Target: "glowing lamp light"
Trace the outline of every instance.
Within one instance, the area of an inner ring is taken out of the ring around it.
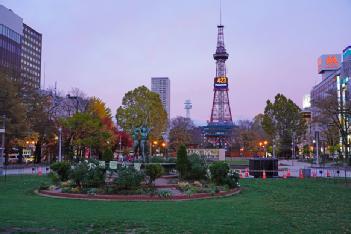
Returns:
[[[162,144],[162,147],[165,147],[166,145],[166,143],[164,141]]]
[[[153,141],[153,144],[156,145],[159,143],[157,141]]]

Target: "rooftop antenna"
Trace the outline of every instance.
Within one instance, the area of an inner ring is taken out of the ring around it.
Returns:
[[[44,74],[42,75],[44,75],[43,79],[44,77],[43,82],[43,90],[45,90],[46,80],[45,67],[45,61],[44,63]]]

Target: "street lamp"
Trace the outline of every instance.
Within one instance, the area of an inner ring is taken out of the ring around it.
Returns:
[[[59,153],[58,158],[60,163],[62,160],[62,152],[61,148],[62,142],[62,129],[60,126],[58,130],[59,132]]]

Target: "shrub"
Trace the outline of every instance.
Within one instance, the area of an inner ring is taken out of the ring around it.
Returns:
[[[157,178],[161,177],[164,172],[164,171],[163,167],[159,164],[147,164],[145,167],[145,173],[149,178],[149,184],[152,184]]]
[[[140,188],[141,184],[141,183],[144,179],[144,174],[140,172],[133,168],[122,168],[117,171],[117,178],[113,181],[115,189],[120,190],[134,190]]]
[[[110,149],[106,149],[103,153],[102,158],[103,161],[112,161],[114,156],[113,153],[114,152]]]
[[[150,160],[151,163],[164,163],[165,161],[166,160],[162,157],[154,156],[156,157],[151,157]]]
[[[225,179],[224,184],[228,185],[229,187],[230,188],[234,188],[239,186],[239,178],[240,178],[238,173],[234,171],[229,171],[229,172],[226,178]]]
[[[60,179],[59,175],[55,172],[54,173],[53,171],[48,174],[48,175],[50,179],[51,179],[53,183],[57,185],[58,184],[59,184],[61,180]]]
[[[71,171],[70,177],[74,182],[77,186],[86,188],[89,187],[99,187],[103,185],[105,181],[105,170],[99,167],[98,162],[99,161],[93,160],[86,161],[85,159],[85,161],[81,161],[75,164]]]
[[[209,167],[211,174],[211,178],[217,185],[221,185],[224,184],[229,172],[229,167],[227,163],[222,161],[219,161],[212,163]]]
[[[186,178],[188,171],[189,167],[189,163],[187,155],[187,153],[185,145],[181,145],[178,150],[177,153],[176,169],[177,169],[180,175],[180,178]]]
[[[59,178],[61,181],[65,181],[68,180],[71,168],[71,166],[69,162],[65,161],[61,162],[56,162],[52,164],[51,165],[50,167],[52,171],[56,172],[59,177]]]
[[[165,162],[168,163],[176,163],[176,158],[174,157],[168,157]]]
[[[200,156],[196,154],[193,154],[188,157],[189,164],[189,168],[187,176],[188,179],[197,180],[205,179],[206,177],[207,171],[207,167],[206,163]]]

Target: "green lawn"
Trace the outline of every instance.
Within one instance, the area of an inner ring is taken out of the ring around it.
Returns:
[[[58,199],[41,197],[34,194],[33,190],[43,181],[48,178],[29,176],[10,176],[6,182],[0,177],[0,232],[40,232],[44,233],[57,232],[73,233],[82,232],[131,232],[184,233],[294,233],[351,233],[351,186],[332,180],[306,180],[292,179],[286,180],[276,179],[268,180],[254,179],[240,180],[244,189],[240,194],[232,197],[208,200],[173,202],[119,202],[89,201]]]

